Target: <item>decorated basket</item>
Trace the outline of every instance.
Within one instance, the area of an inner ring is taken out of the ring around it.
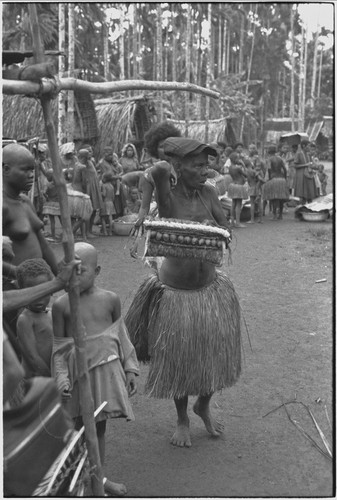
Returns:
[[[230,233],[224,228],[206,225],[198,222],[173,219],[146,219],[144,222],[144,227],[147,232],[145,251],[145,256],[154,257],[160,256],[165,257],[171,257],[189,259],[197,259],[209,262],[217,265],[221,265],[225,249],[228,248],[230,240]]]

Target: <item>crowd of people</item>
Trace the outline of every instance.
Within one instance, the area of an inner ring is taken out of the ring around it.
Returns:
[[[66,288],[75,271],[79,288],[79,312],[87,335],[86,346],[92,392],[95,406],[108,401],[96,424],[101,462],[104,466],[106,421],[116,417],[134,418],[129,399],[137,390],[138,361],[151,361],[145,390],[149,396],[174,399],[178,420],[170,443],[179,447],[191,447],[188,397],[197,396],[192,411],[202,419],[207,431],[216,438],[224,429],[211,415],[210,402],[215,392],[236,383],[241,370],[240,304],[233,285],[209,257],[209,252],[191,254],[190,246],[195,243],[216,247],[218,233],[226,235],[226,245],[230,243],[232,231],[242,227],[241,214],[243,201],[250,200],[250,223],[261,222],[269,202],[273,219],[282,219],[285,204],[291,195],[306,203],[326,192],[327,176],[315,156],[313,145],[305,142],[291,149],[285,144],[268,148],[266,157],[262,157],[253,143],[246,150],[242,142],[229,146],[222,143],[207,144],[185,137],[172,124],[164,122],[152,127],[145,136],[145,147],[153,159],[153,165],[142,171],[135,146],[127,142],[119,158],[110,145],[104,149],[103,158],[95,160],[92,146],[84,144],[76,151],[74,143],[63,144],[60,151],[74,233],[81,231],[81,241],[75,244],[76,259],[69,264],[58,263],[45,234],[44,217],[49,217],[52,240],[56,240],[56,222],[61,215],[57,189],[46,144],[39,145],[37,158],[22,145],[10,144],[3,148],[3,247],[4,404],[10,407],[21,404],[23,380],[38,376],[53,377],[62,396],[63,404],[73,419],[76,430],[82,425],[83,410],[80,405],[70,305],[67,291],[50,305],[51,294]],[[134,214],[134,236],[139,233],[153,201],[156,205],[158,216],[168,232],[163,235],[174,247],[177,243],[174,227],[187,228],[177,253],[153,255],[156,264],[150,275],[139,287],[123,320],[118,293],[97,287],[96,279],[100,272],[98,251],[86,239],[95,237],[93,226],[98,224],[102,235],[112,235],[114,219]],[[104,478],[106,495],[124,496],[126,487]],[[209,241],[194,235],[198,230],[210,233]],[[225,199],[230,200],[231,208],[229,220],[223,205]]]

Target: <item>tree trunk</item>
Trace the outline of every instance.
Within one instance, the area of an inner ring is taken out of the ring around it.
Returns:
[[[295,61],[294,52],[295,48],[294,39],[294,7],[292,7],[291,10],[291,84],[290,107],[290,111],[292,126],[292,131],[295,131]]]
[[[319,72],[318,81],[317,97],[318,99],[320,98],[321,86],[321,82],[322,68],[323,54],[324,46],[323,44],[321,45],[320,56]]]
[[[196,31],[197,29],[196,37],[197,41],[196,45],[195,62],[195,82],[199,85],[201,85],[201,78],[202,60],[201,37],[201,12],[200,12],[196,22]],[[201,121],[202,105],[201,96],[197,94],[196,99],[196,118]]]
[[[222,73],[223,71],[226,75],[227,73],[227,21],[228,20],[224,19],[223,26],[223,39],[222,58]]]
[[[218,49],[217,68],[217,72],[216,77],[219,77],[221,73],[222,65],[222,49],[223,45],[222,40],[222,15],[221,17],[220,12],[219,10],[218,27]]]
[[[301,35],[300,56],[300,65],[299,84],[298,107],[298,113],[299,131],[303,131],[304,124],[303,123],[303,99],[304,77],[304,26],[302,25]]]
[[[208,3],[208,15],[209,29],[208,36],[207,61],[206,84],[206,88],[209,88],[211,77],[211,72],[210,61],[211,57],[209,52],[211,47],[211,41],[212,31],[211,27],[212,15],[212,3]],[[207,143],[209,139],[209,130],[210,108],[210,101],[208,97],[206,97],[205,123],[205,142]]]
[[[191,55],[190,47],[191,41],[191,4],[187,4],[187,11],[186,16],[187,20],[186,33],[185,44],[186,42],[185,63],[185,80],[188,84],[190,81]],[[189,100],[190,96],[186,92],[185,96],[185,135],[188,136],[189,116]]]
[[[120,80],[125,80],[125,61],[124,40],[124,4],[119,4],[120,17],[119,21],[120,25],[120,29],[119,46],[119,52],[120,56],[119,60],[120,72]]]
[[[66,140],[66,96],[65,92],[60,92],[58,95],[58,131],[57,135],[58,139],[58,145],[61,146]],[[66,30],[65,21],[65,8],[66,4],[61,2],[58,4],[59,20],[59,35],[58,48],[60,52],[65,52],[65,34]],[[59,63],[58,74],[59,78],[63,78],[65,71],[65,55],[62,55],[57,58]]]
[[[78,374],[80,401],[90,465],[93,496],[104,497],[103,477],[100,459],[94,415],[94,409],[85,350],[85,342],[84,329],[79,310],[79,292],[78,279],[75,275],[71,280],[71,284],[69,288],[69,296],[71,325],[74,339],[77,370]],[[55,130],[51,104],[49,96],[41,96],[41,101],[52,162],[55,180],[59,195],[63,233],[63,244],[66,263],[74,259],[74,242],[69,213],[66,185],[62,171]],[[44,62],[44,54],[40,34],[36,5],[31,3],[29,7],[33,41],[35,63]]]
[[[75,4],[71,3],[68,3],[68,71],[69,77],[74,77],[75,61],[75,15],[74,8]],[[67,141],[69,142],[73,141],[74,137],[74,128],[75,124],[74,115],[74,92],[69,90],[68,95],[67,124]]]
[[[102,25],[103,50],[104,71],[104,77],[106,81],[108,81],[110,72],[109,69],[109,37],[108,39],[109,33],[109,28],[107,24],[107,19],[105,18]]]
[[[238,71],[241,74],[243,71],[243,66],[244,46],[244,36],[245,18],[244,14],[240,11],[241,16],[240,33],[239,52]]]
[[[303,85],[302,106],[302,131],[305,131],[305,115],[306,109],[305,111],[306,103],[306,92],[307,70],[307,61],[308,49],[307,36],[308,30],[307,25],[304,30],[304,40],[303,38],[304,50],[303,71]]]
[[[250,57],[249,59],[248,66],[247,79],[245,93],[248,99],[249,83],[251,72],[253,59],[255,42],[255,37],[256,25],[254,21],[253,26],[253,35],[251,45]],[[244,128],[245,120],[245,116],[243,115],[242,117],[240,135],[240,140],[242,140]],[[255,4],[255,11],[254,20],[257,15],[258,8],[258,4]],[[240,52],[241,54],[241,50],[240,48]]]
[[[132,36],[133,44],[133,50],[132,48],[133,54],[132,60],[133,62],[133,79],[137,79],[138,77],[139,72],[138,63],[138,49],[137,45],[138,39],[137,41],[138,29],[137,3],[133,3],[133,24],[132,28],[133,38]]]
[[[312,110],[314,108],[315,98],[316,82],[317,64],[318,46],[319,30],[317,26],[317,31],[314,36],[314,50],[313,59],[312,80],[311,85],[310,106]]]
[[[160,2],[157,5],[156,35],[156,80],[161,81],[162,79],[162,23],[161,25],[162,19],[162,11]],[[157,93],[157,102],[159,103],[158,112],[158,117],[159,121],[163,121],[163,104],[162,95],[159,93]]]

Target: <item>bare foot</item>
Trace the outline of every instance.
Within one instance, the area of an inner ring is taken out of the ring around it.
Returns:
[[[254,221],[251,220],[247,221],[247,224],[253,224],[256,222]]]
[[[199,403],[198,400],[197,400],[193,407],[193,409],[194,413],[198,415],[203,421],[205,425],[206,429],[212,436],[217,437],[223,432],[224,428],[224,426],[213,418],[210,412],[209,406],[208,405],[203,408],[201,408]]]
[[[170,441],[172,445],[182,447],[191,447],[192,443],[191,442],[189,430],[189,422],[188,419],[186,423],[177,423],[177,427],[175,432]]]
[[[127,490],[125,485],[121,483],[116,483],[111,481],[106,478],[104,478],[103,483],[105,494],[105,496],[112,496],[119,497],[124,496],[127,494]]]

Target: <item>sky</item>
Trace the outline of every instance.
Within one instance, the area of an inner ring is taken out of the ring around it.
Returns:
[[[334,17],[335,15],[333,3],[317,2],[311,2],[313,3],[298,4],[298,9],[300,16],[303,21],[308,27],[309,32],[317,32],[317,26],[326,28],[332,31],[334,30]],[[328,37],[323,37],[321,41],[324,41],[326,48],[332,47],[333,43],[333,35],[329,35]]]

